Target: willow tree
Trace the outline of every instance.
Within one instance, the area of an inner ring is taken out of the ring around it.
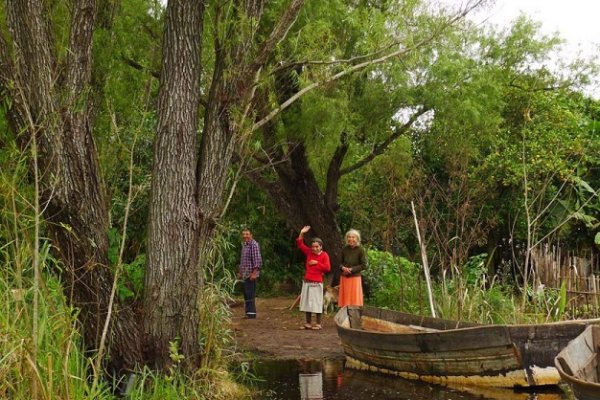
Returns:
[[[265,93],[258,109],[261,121],[255,126],[260,133],[261,152],[250,157],[252,166],[245,175],[265,191],[290,225],[296,229],[308,223],[323,240],[334,265],[339,265],[342,240],[338,224],[339,196],[342,179],[367,165],[386,152],[400,138],[413,136],[425,114],[432,110],[436,101],[434,93],[443,98],[443,92],[457,83],[458,77],[431,74],[431,66],[437,63],[447,44],[467,29],[463,17],[482,4],[481,0],[467,2],[458,10],[441,12],[431,10],[428,3],[420,1],[408,2],[393,1],[376,4],[333,2],[314,7],[313,12],[329,16],[327,24],[309,17],[303,22],[300,46],[284,49],[295,56],[295,60],[281,65],[272,71],[271,93]],[[272,120],[273,109],[284,110],[279,118]],[[324,43],[318,39],[323,36],[333,38]],[[309,92],[316,87],[324,87],[325,90]],[[295,54],[298,48],[302,49],[301,55]]]
[[[53,25],[52,16],[59,12],[40,0],[6,1],[4,5],[5,26],[0,41],[0,79],[1,95],[10,106],[7,113],[11,129],[24,151],[30,145],[38,160],[40,192],[48,234],[58,257],[64,266],[65,292],[72,304],[79,308],[85,342],[89,350],[99,348],[103,324],[108,314],[113,275],[108,266],[108,224],[107,201],[93,136],[93,98],[91,90],[92,40],[95,27],[97,6],[107,7],[107,3],[90,0],[80,0],[72,2],[67,38],[63,44],[54,35],[58,28]],[[138,320],[130,309],[117,309],[111,332],[111,341],[113,361],[131,365],[141,359],[140,332]],[[61,51],[63,45],[69,51]]]
[[[202,288],[202,254],[211,243],[216,218],[220,213],[227,174],[234,148],[242,138],[256,86],[264,66],[295,20],[303,1],[269,3],[259,0],[220,2],[192,0],[170,0],[165,11],[162,66],[157,107],[158,123],[155,143],[145,296],[141,307],[134,309],[116,303],[111,309],[111,292],[114,276],[108,262],[108,203],[93,134],[95,102],[92,81],[92,48],[98,10],[105,10],[109,3],[86,0],[48,4],[41,0],[6,1],[0,16],[5,16],[3,33],[0,37],[1,94],[9,106],[8,114],[12,131],[25,150],[30,143],[39,162],[41,197],[49,236],[58,258],[64,265],[68,294],[73,305],[79,308],[86,347],[91,350],[100,348],[104,322],[111,316],[108,332],[111,360],[119,367],[146,364],[161,369],[170,365],[169,342],[177,340],[191,370],[201,357],[197,296]],[[214,66],[206,98],[201,100],[201,79],[205,68],[200,57],[207,34],[204,30],[204,9],[211,6],[214,31]],[[70,23],[68,29],[60,24],[66,20]],[[67,40],[61,33],[69,31]],[[262,18],[268,11],[271,18]]]
[[[303,0],[292,0],[284,10],[269,34],[256,43],[257,30],[263,27],[258,23],[265,11],[266,1],[233,1],[232,8],[233,16],[228,22],[221,19],[226,5],[221,3],[215,7],[215,64],[204,112],[202,133],[198,144],[200,93],[200,61],[202,9],[195,1],[170,1],[167,7],[163,62],[158,112],[158,120],[153,177],[145,303],[147,312],[145,325],[147,334],[146,348],[153,352],[159,368],[169,364],[169,342],[180,336],[183,353],[192,361],[199,359],[200,350],[197,300],[202,287],[201,268],[203,251],[210,245],[217,219],[221,212],[226,180],[235,147],[244,132],[243,128],[261,71],[269,59],[275,47],[285,36],[302,6]]]

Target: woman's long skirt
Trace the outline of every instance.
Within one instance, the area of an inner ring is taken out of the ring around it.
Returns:
[[[356,306],[363,306],[363,298],[362,281],[361,276],[346,276],[342,275],[340,278],[340,284],[338,302],[338,307],[343,307],[347,305]]]

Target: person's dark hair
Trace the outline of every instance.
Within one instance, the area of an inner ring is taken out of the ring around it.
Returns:
[[[318,243],[322,248],[323,246],[323,242],[320,238],[316,237],[314,238],[312,238],[310,242],[311,244],[314,243]]]
[[[245,227],[241,229],[241,232],[248,232],[252,233],[252,231],[249,227]]]

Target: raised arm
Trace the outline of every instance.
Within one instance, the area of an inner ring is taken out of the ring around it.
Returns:
[[[310,248],[307,247],[304,242],[304,234],[309,231],[311,227],[309,226],[304,226],[300,231],[298,236],[296,239],[296,244],[299,249],[306,255],[307,255],[311,252]]]

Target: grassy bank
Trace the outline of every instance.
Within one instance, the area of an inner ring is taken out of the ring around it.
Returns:
[[[118,385],[103,377],[102,371],[94,371],[94,354],[84,353],[77,318],[77,310],[68,306],[60,280],[48,270],[53,261],[48,255],[48,247],[43,247],[40,255],[41,277],[37,296],[35,296],[30,270],[31,261],[30,252],[22,248],[17,253],[13,242],[2,249],[3,274],[0,278],[1,305],[0,312],[0,398],[19,399],[115,399],[120,393],[112,389]],[[133,380],[120,384],[120,390],[128,389],[126,399],[194,399],[221,400],[250,398],[250,391],[237,382],[238,377],[228,371],[229,362],[233,360],[232,343],[233,338],[229,326],[230,317],[228,308],[223,300],[225,288],[208,279],[203,295],[202,334],[205,356],[202,364],[193,376],[185,376],[177,368],[178,363],[166,374],[157,374],[147,369],[141,369],[132,374]],[[180,360],[175,341],[172,348],[172,359]],[[96,373],[101,377],[95,385],[93,377]]]

